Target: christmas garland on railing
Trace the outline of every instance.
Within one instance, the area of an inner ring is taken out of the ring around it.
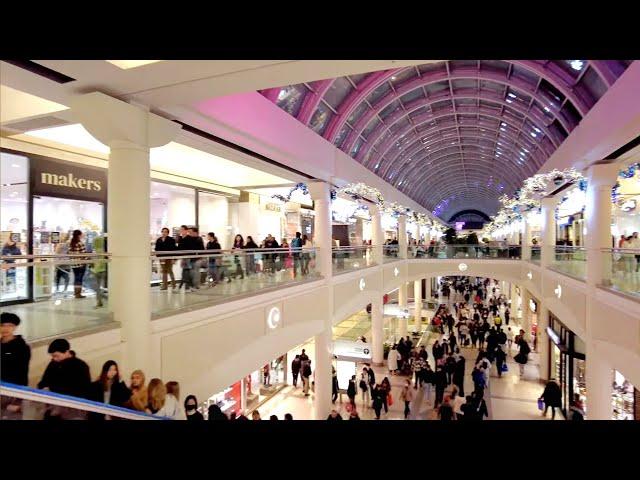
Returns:
[[[279,200],[285,203],[290,201],[293,193],[299,190],[305,195],[309,194],[308,188],[306,184],[301,182],[302,183],[298,183],[293,187],[292,187],[287,195],[274,194],[270,197]]]

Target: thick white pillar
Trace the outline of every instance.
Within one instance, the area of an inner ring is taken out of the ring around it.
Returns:
[[[549,380],[549,352],[550,346],[549,341],[549,337],[546,330],[549,325],[549,310],[543,301],[539,306],[536,348],[539,360],[539,374],[540,380],[545,381]]]
[[[108,274],[109,280],[109,307],[115,320],[121,323],[124,354],[121,368],[125,377],[134,369],[142,369],[149,378],[161,375],[159,359],[152,359],[151,334],[150,262],[149,227],[150,193],[150,175],[149,154],[150,148],[162,146],[174,139],[181,129],[180,125],[153,114],[143,108],[129,104],[98,92],[94,92],[74,98],[71,107],[74,116],[92,136],[110,148],[108,172],[108,203],[107,208],[108,248],[111,258]]]
[[[406,220],[406,216],[401,214],[398,218],[398,248],[399,246],[398,258],[406,259],[407,257],[408,242]]]
[[[531,260],[531,226],[530,222],[525,214],[523,217],[523,232],[521,248],[521,258],[526,261]]]
[[[609,362],[608,357],[600,352],[597,345],[592,341],[586,342],[586,407],[587,411],[586,418],[589,420],[611,420],[612,414],[611,391],[613,368]]]
[[[399,287],[398,296],[398,303],[401,310],[406,310],[408,306],[408,284],[403,281]],[[403,337],[407,335],[408,325],[408,319],[404,313],[399,317],[398,328],[398,335]]]
[[[316,255],[316,262],[319,267],[321,275],[327,280],[328,289],[325,301],[328,302],[327,311],[333,313],[334,309],[333,302],[333,288],[331,284],[332,272],[332,239],[330,193],[330,186],[324,182],[313,182],[308,184],[308,190],[313,201],[315,214],[314,223],[314,241],[317,248]],[[325,321],[324,329],[314,337],[315,343],[315,365],[311,364],[315,371],[314,405],[315,419],[325,419],[331,410],[332,382],[332,347],[333,343],[332,332],[332,313]]]
[[[382,213],[380,209],[377,205],[369,205],[369,211],[372,221],[372,241],[373,251],[372,251],[374,262],[381,266],[384,263],[383,254],[384,233],[382,225]]]
[[[585,216],[587,233],[585,237],[585,242],[587,258],[586,270],[587,284],[591,287],[601,284],[610,285],[612,271],[612,253],[602,252],[601,249],[611,248],[612,241],[611,230],[612,205],[611,200],[611,189],[616,183],[619,167],[614,164],[591,165],[587,174],[588,179],[586,195]]]
[[[414,280],[414,316],[415,324],[418,331],[421,327],[422,311],[422,280]]]
[[[372,361],[374,365],[381,366],[384,361],[384,354],[383,343],[384,345],[383,330],[384,317],[383,310],[383,299],[381,295],[376,295],[372,302],[371,316],[372,322],[372,333],[371,337],[372,347]]]
[[[425,297],[428,302],[432,299],[432,290],[431,286],[432,280],[430,277],[427,277],[425,281]]]
[[[526,338],[529,342],[531,339],[531,331],[530,312],[529,305],[531,296],[528,290],[521,285],[522,299],[522,303],[521,307],[522,311],[521,328],[526,332]]]
[[[555,258],[556,226],[555,211],[558,200],[552,197],[542,199],[542,218],[541,241],[541,267],[549,267],[553,262]]]

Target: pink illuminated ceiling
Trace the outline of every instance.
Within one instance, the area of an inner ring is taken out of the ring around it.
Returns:
[[[261,91],[263,95],[375,173],[446,221],[462,211],[473,209],[492,216],[498,208],[499,195],[513,193],[525,178],[535,173],[581,121],[586,114],[625,70],[632,61],[546,60],[535,61],[501,60],[454,60],[293,85]]]

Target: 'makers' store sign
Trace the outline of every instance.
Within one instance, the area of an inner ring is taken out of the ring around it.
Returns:
[[[103,169],[50,159],[38,156],[30,156],[31,162],[31,190],[33,195],[52,196],[91,200],[106,203],[107,197],[107,172]]]

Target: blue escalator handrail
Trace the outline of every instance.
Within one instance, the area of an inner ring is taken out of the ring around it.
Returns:
[[[71,405],[64,405],[70,408],[76,408],[79,410],[91,411],[102,414],[124,414],[137,417],[147,420],[170,420],[170,418],[157,416],[125,408],[94,401],[53,392],[5,382],[0,382],[0,394],[34,401],[34,397],[40,397],[39,400],[43,403],[47,403],[47,399],[55,399],[71,403]],[[27,399],[25,394],[30,394]],[[83,406],[90,408],[82,408]]]

